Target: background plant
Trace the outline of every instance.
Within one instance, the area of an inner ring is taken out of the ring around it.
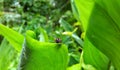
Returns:
[[[70,1],[56,1],[52,0],[50,1],[46,0],[26,1],[28,0],[18,1],[14,1],[4,0],[3,2],[4,6],[3,4],[4,9],[1,9],[1,23],[4,24],[20,33],[21,34],[25,35],[25,33],[27,30],[31,30],[35,32],[36,36],[35,40],[36,39],[42,42],[55,42],[56,37],[57,38],[59,38],[63,41],[61,42],[67,45],[68,46],[69,44],[69,48],[70,58],[68,66],[70,66],[79,62],[79,58],[80,54],[78,50],[79,50],[79,46],[80,42],[76,40],[79,40],[79,38],[75,33],[74,37],[66,35],[61,34],[66,31],[66,32],[70,32],[74,31],[75,27],[73,27],[72,28],[72,23],[76,22],[76,21],[72,14],[70,5]],[[13,45],[13,44],[17,42],[11,42],[12,37],[15,36],[17,36],[19,37],[18,34],[15,33],[15,35],[10,35],[10,32],[8,31],[5,32],[9,34],[7,34],[2,35],[9,39],[10,43],[12,43],[12,47],[17,45]],[[6,65],[6,69],[13,69],[13,66],[15,70],[16,69],[18,64],[13,64],[14,65],[9,68],[8,67],[12,64],[7,64],[9,65]],[[18,60],[20,53],[17,54],[19,55],[15,57],[17,61],[15,62],[17,63],[19,59]],[[3,39],[3,37],[1,37],[1,42]],[[1,52],[7,50],[5,49],[6,50],[1,50]],[[14,40],[18,39],[18,38],[14,38]],[[9,61],[9,63],[12,63],[12,61]],[[16,49],[11,50],[12,51]],[[75,38],[77,37],[78,39]],[[70,22],[71,24],[69,24]],[[5,29],[4,27],[3,29]],[[23,40],[22,38],[21,40]],[[1,63],[3,63],[2,61]]]

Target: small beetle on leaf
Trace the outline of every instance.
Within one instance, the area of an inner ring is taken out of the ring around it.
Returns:
[[[62,42],[60,38],[56,38],[55,41],[57,43],[61,43]]]

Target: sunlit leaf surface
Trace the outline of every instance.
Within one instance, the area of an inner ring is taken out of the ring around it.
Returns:
[[[59,44],[55,43],[52,43],[40,42],[31,38],[32,37],[28,36],[26,38],[26,43],[24,45],[22,52],[21,59],[20,63],[19,70],[66,70],[68,62],[68,54],[67,47],[65,45],[58,43]]]
[[[1,24],[0,25],[0,34],[4,36],[10,43],[11,44],[12,44],[14,48],[18,51],[20,51],[21,50],[24,37],[20,34],[13,30]]]

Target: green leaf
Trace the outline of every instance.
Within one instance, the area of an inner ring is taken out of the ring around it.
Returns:
[[[80,64],[76,64],[72,66],[67,68],[67,70],[80,70]]]
[[[48,36],[45,30],[41,28],[40,29],[40,42],[48,42]]]
[[[98,70],[108,70],[109,68],[109,59],[101,52],[95,47],[94,46],[87,38],[86,36],[84,44],[84,51],[83,56],[85,64],[88,64],[93,66],[94,67]]]
[[[31,30],[27,30],[26,33],[27,35],[35,39],[36,38],[36,34],[32,31]]]
[[[82,47],[83,47],[83,42],[81,38],[74,33],[76,31],[73,31],[77,29],[73,29],[73,27],[63,19],[61,18],[59,22],[63,27],[66,31],[72,31],[70,32],[65,32],[72,35],[71,37],[73,37],[78,44]]]
[[[85,64],[84,61],[83,56],[84,58],[83,53],[82,51],[80,58],[80,69],[83,70],[81,69],[88,70],[98,70],[90,64]],[[89,54],[89,53],[88,52],[88,54]]]
[[[66,70],[68,62],[68,51],[66,46],[60,43],[53,43],[41,42],[37,41],[29,36],[27,34],[26,39],[25,43],[26,42],[25,44],[24,42],[24,46],[22,52],[20,64],[18,68],[20,70]]]
[[[120,42],[119,44],[120,40],[120,18],[119,18],[120,16],[118,8],[119,10],[120,6],[120,3],[119,5],[120,1],[118,0],[113,0],[115,1],[110,0],[108,1],[98,0],[95,4],[94,8],[91,14],[89,21],[88,29],[87,30],[87,34],[86,34],[88,38],[96,48],[97,48],[101,51],[107,56],[109,57],[109,58],[112,62],[115,67],[116,70],[120,70],[120,55],[119,57],[120,51]]]
[[[84,44],[81,38],[78,38],[80,37],[75,34],[72,34],[72,36],[81,47],[83,47],[83,43]]]
[[[74,15],[76,16],[77,15],[78,22],[79,20],[82,24],[84,32],[85,31],[86,31],[89,19],[91,13],[94,6],[94,1],[92,0],[71,0],[71,3]],[[76,14],[76,12],[77,12],[77,13]]]
[[[79,10],[76,5],[75,1],[73,0],[71,0],[71,4],[72,10],[74,15],[77,20],[80,20],[80,14],[78,10]]]
[[[4,7],[3,8],[4,5],[3,4],[4,0],[0,0],[0,11],[3,11]]]
[[[62,18],[59,20],[59,22],[66,31],[71,31],[72,32],[74,30],[72,26]]]
[[[108,65],[109,61],[108,58],[102,53],[97,49],[95,47],[91,42],[91,41],[88,40],[87,37],[85,39],[83,51],[85,52],[83,54],[84,58],[83,56],[84,60],[84,63],[88,65],[89,64],[90,64],[96,68],[98,70],[107,70],[109,67],[109,63]],[[82,29],[86,32],[88,24],[91,14],[93,8],[95,3],[93,0],[73,0],[75,1],[70,0],[74,3],[76,4],[72,6],[75,6],[78,10],[76,11],[80,12],[77,14],[80,15],[80,20],[79,21],[81,22],[84,29]],[[76,14],[74,11],[72,12]]]
[[[16,67],[16,56],[17,58],[16,54],[17,56],[17,51],[10,45],[6,39],[3,39],[1,44],[0,47],[0,70],[9,70],[14,67]]]
[[[24,37],[20,34],[13,30],[1,24],[0,25],[0,34],[4,36],[16,50],[19,51],[21,50]]]

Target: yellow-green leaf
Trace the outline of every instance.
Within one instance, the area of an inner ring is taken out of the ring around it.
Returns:
[[[66,46],[62,44],[58,43],[52,43],[44,42],[40,42],[34,39],[27,35],[26,38],[26,42],[25,40],[24,46],[22,52],[20,64],[18,69],[21,70],[66,70],[68,62],[68,51]]]

